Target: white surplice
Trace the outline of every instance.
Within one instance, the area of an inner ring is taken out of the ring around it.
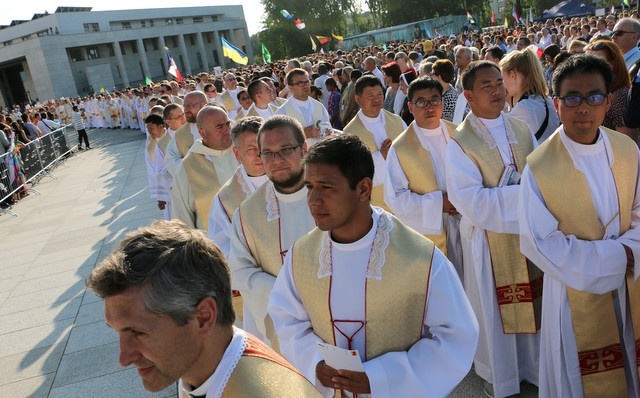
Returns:
[[[174,219],[178,219],[184,222],[191,228],[206,229],[203,220],[197,217],[195,202],[195,197],[191,189],[187,173],[181,161],[173,180],[173,187],[171,193],[171,214]],[[193,152],[206,157],[213,164],[216,171],[219,186],[221,186],[232,176],[239,164],[234,155],[231,147],[223,151],[211,149],[207,147],[203,144],[201,139],[195,141],[187,154]],[[208,220],[208,211],[204,218]]]
[[[448,130],[441,120],[439,127],[433,130],[420,128],[414,121],[412,124],[422,147],[430,153],[437,184],[439,190],[420,195],[409,190],[409,182],[400,164],[395,148],[392,146],[387,155],[387,177],[384,186],[384,200],[396,217],[421,234],[434,235],[441,235],[445,230],[447,234],[447,256],[463,280],[462,259],[462,250],[459,231],[460,216],[452,216],[442,212],[443,204],[443,193],[447,192],[446,186],[444,153],[447,143],[450,140]]]
[[[232,224],[219,198],[217,193],[213,200],[210,212],[208,226],[208,236],[221,250],[225,258],[229,258],[231,236],[232,234]],[[249,176],[241,164],[236,171],[235,175],[230,178],[237,177],[247,197],[252,193],[260,186],[268,180],[266,174],[261,176],[253,177]]]
[[[520,381],[526,380],[537,385],[538,379],[539,334],[504,334],[500,311],[497,300],[492,265],[486,235],[487,230],[499,233],[519,234],[517,205],[520,186],[514,185],[497,188],[486,188],[483,184],[483,179],[479,169],[455,140],[450,140],[445,151],[446,171],[446,181],[449,199],[462,216],[460,230],[463,252],[464,281],[465,289],[479,322],[480,328],[480,336],[474,362],[476,373],[482,378],[492,384],[496,398],[520,393]],[[492,120],[480,119],[488,129],[498,148],[504,165],[512,164],[510,147],[502,117]],[[531,135],[532,140],[536,146],[535,138]]]
[[[358,350],[370,383],[372,394],[357,397],[444,397],[462,380],[469,370],[477,342],[478,326],[457,274],[450,263],[442,253],[436,248],[431,266],[422,340],[417,341],[407,352],[389,352],[365,362],[365,334],[362,330],[353,337],[352,348]],[[310,319],[300,300],[292,274],[291,253],[287,253],[284,265],[273,288],[269,303],[269,311],[278,335],[282,354],[311,381],[319,388],[325,397],[332,397],[335,390],[322,386],[316,377],[316,365],[323,359],[317,348],[317,342],[323,342],[313,331]],[[384,258],[385,247],[372,247],[380,217],[392,217],[380,208],[373,208],[373,226],[366,236],[353,243],[342,245],[331,240],[332,263],[327,268],[331,270],[331,312],[334,319],[365,320],[365,290],[367,277],[372,279],[370,258]],[[336,346],[347,349],[347,338],[336,332]],[[348,335],[356,331],[357,325],[351,330],[345,325],[341,329]],[[380,311],[397,311],[399,308],[387,308]],[[388,239],[393,239],[393,229],[390,229]],[[324,303],[328,298],[319,297]],[[384,263],[372,267],[384,267]],[[330,239],[326,231],[325,239]]]
[[[231,245],[229,255],[229,264],[231,271],[231,278],[234,289],[240,290],[243,300],[243,328],[271,346],[270,340],[266,337],[266,329],[264,322],[267,316],[267,303],[276,278],[264,271],[254,258],[245,240],[242,223],[251,223],[250,219],[240,221],[238,210],[232,219],[232,226]],[[299,191],[291,194],[282,194],[275,189],[271,181],[267,181],[267,206],[266,213],[270,214],[273,208],[279,209],[279,213],[270,215],[280,219],[280,251],[287,250],[300,237],[315,227],[315,223],[308,207],[306,198],[307,192],[306,187],[302,187]],[[276,206],[268,206],[274,200],[278,202]],[[271,242],[277,241],[277,237],[269,237]]]
[[[167,171],[173,176],[175,176],[178,168],[183,158],[178,149],[175,138],[175,133],[167,146],[164,160]],[[196,123],[190,123],[190,131],[195,141],[201,138]]]
[[[610,143],[606,134],[601,133],[596,143],[592,145],[582,145],[570,139],[561,126],[557,131],[574,162],[574,167],[585,175],[597,215],[602,220],[611,220],[604,234],[614,238],[596,241],[581,240],[572,235],[566,235],[558,229],[558,222],[546,207],[536,180],[527,166],[522,177],[519,209],[521,251],[544,271],[543,310],[542,314],[539,397],[583,397],[583,390],[575,336],[567,293],[567,287],[599,294],[617,290],[614,301],[620,310],[616,315],[619,323],[624,325],[625,348],[635,356],[635,348],[629,314],[625,309],[626,303],[619,302],[618,298],[626,296],[625,288],[626,258],[623,243],[632,249],[635,259],[640,259],[640,181],[636,181],[636,191],[632,209],[630,230],[618,238],[620,225],[618,217],[614,217],[619,209],[616,187],[611,170],[614,159]],[[629,396],[640,396],[636,371],[633,377],[634,382],[630,389]],[[640,275],[640,261],[636,260],[634,276]]]

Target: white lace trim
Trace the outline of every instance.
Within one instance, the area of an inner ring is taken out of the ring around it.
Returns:
[[[248,339],[247,333],[241,330],[241,344],[238,350],[234,354],[232,361],[228,367],[226,372],[223,377],[222,382],[218,384],[217,389],[212,397],[218,398],[222,397],[222,395],[230,378],[245,350],[247,345]],[[207,392],[207,398],[209,398],[209,392]]]
[[[240,166],[236,172],[237,177],[238,181],[241,186],[242,190],[245,194],[247,196],[249,196],[252,192],[248,182],[245,176],[244,170],[242,166]]]
[[[493,137],[482,121],[475,115],[471,112],[467,117],[467,119],[475,130],[480,132],[480,133],[491,150],[495,149],[497,146]],[[513,131],[510,123],[502,112],[501,115],[504,125],[508,144],[517,144],[518,142]]]
[[[369,258],[366,277],[369,279],[378,280],[382,280],[382,274],[381,270],[386,261],[386,250],[390,242],[390,232],[393,226],[390,214],[377,207],[373,207],[374,211],[378,213],[379,217],[376,232],[373,241]],[[332,275],[332,247],[329,232],[324,232],[322,236],[321,246],[319,256],[319,262],[320,266],[318,272],[319,279]]]
[[[267,222],[270,222],[280,218],[279,203],[275,191],[275,189],[272,182],[268,182],[266,188],[266,200]]]

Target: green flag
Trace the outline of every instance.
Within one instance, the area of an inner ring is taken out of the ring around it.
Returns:
[[[623,8],[625,7],[630,8],[630,1],[628,0],[623,0],[622,4]]]
[[[271,62],[271,56],[263,42],[261,45],[261,50],[264,62],[267,63]]]
[[[149,85],[153,84],[152,80],[147,76],[145,76],[145,85]]]

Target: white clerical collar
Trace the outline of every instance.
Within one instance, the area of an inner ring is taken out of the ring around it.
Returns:
[[[497,118],[493,119],[487,119],[479,117],[478,118],[488,129],[497,128],[502,126],[503,124],[503,119],[501,115],[500,114]]]
[[[562,127],[561,132],[563,140],[569,151],[579,156],[591,156],[599,154],[606,150],[605,142],[603,137],[604,133],[600,129],[599,131],[597,141],[593,144],[582,144],[575,141],[568,136],[564,130]]]
[[[306,99],[308,100],[303,101],[299,100],[294,97],[292,97],[292,98],[298,106],[303,108],[307,108],[310,104],[309,98]]]
[[[443,134],[442,126],[442,122],[440,122],[439,126],[434,129],[430,129],[424,128],[421,127],[416,124],[415,126],[418,132],[420,132],[423,136],[427,137],[431,137],[438,136]]]
[[[382,120],[383,115],[381,114],[383,113],[381,110],[375,118],[371,118],[365,115],[364,114],[361,109],[360,111],[359,109],[358,114],[363,122],[369,124],[377,124],[381,122]]]
[[[220,157],[224,156],[228,154],[232,151],[232,146],[224,150],[218,150],[210,148],[206,146],[202,143],[202,139],[199,139],[194,142],[194,144],[190,150],[192,152],[200,153],[209,157]]]
[[[304,185],[301,189],[293,193],[289,194],[282,193],[280,192],[274,187],[274,191],[276,196],[279,201],[290,203],[292,202],[296,202],[302,199],[306,199],[307,191],[307,189]]]
[[[239,90],[237,87],[236,89],[232,90],[231,89],[227,90],[229,93],[233,94],[237,94]]]
[[[247,175],[247,178],[250,183],[253,187],[253,191],[254,190],[259,187],[268,180],[268,178],[265,173],[264,175],[258,176],[251,176]]]
[[[372,217],[373,221],[372,226],[366,235],[354,242],[350,243],[339,243],[333,240],[330,233],[331,242],[335,249],[341,251],[355,251],[360,250],[366,247],[370,247],[372,244],[376,233],[378,222],[380,215],[374,211],[372,211]]]
[[[226,349],[217,367],[212,375],[200,386],[194,389],[189,385],[181,382],[180,384],[184,392],[193,396],[207,396],[207,398],[214,398],[221,397],[225,387],[231,375],[243,353],[246,347],[248,338],[246,332],[233,326],[233,336],[229,345]]]

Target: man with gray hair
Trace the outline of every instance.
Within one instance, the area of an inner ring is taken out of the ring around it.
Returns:
[[[206,106],[197,113],[197,126],[201,139],[197,139],[176,171],[171,196],[171,213],[173,217],[186,223],[189,227],[201,229],[207,232],[210,209],[214,197],[220,188],[234,173],[239,164],[231,149],[230,119],[227,113],[221,107]]]
[[[120,344],[120,366],[136,366],[146,391],[159,392],[179,380],[178,389],[181,397],[209,396],[244,397],[321,396],[313,386],[283,358],[253,336],[234,326],[235,314],[231,304],[231,291],[228,266],[220,251],[200,231],[189,229],[182,221],[159,221],[128,234],[115,250],[88,276],[86,283],[88,288],[104,299],[105,322],[118,333]]]
[[[371,56],[368,56],[364,61],[364,66],[366,71],[371,73],[377,77],[381,82],[384,88],[385,87],[386,88],[385,80],[383,74],[377,67],[377,62],[375,58]]]
[[[628,71],[632,68],[636,61],[640,59],[640,50],[638,47],[638,42],[640,38],[640,23],[638,20],[631,18],[622,18],[615,24],[612,34],[612,38],[615,43],[620,49],[623,54]]]

